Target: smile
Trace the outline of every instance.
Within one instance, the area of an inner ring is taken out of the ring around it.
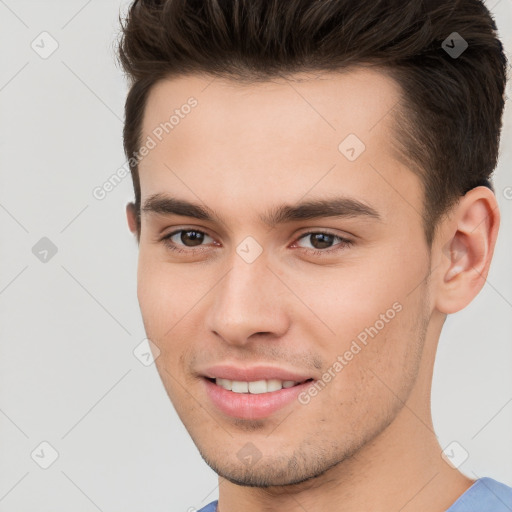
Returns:
[[[229,391],[237,393],[263,394],[293,387],[306,381],[299,382],[288,380],[283,381],[278,379],[261,380],[253,381],[242,381],[219,378],[214,379],[209,379],[217,385]],[[307,379],[307,381],[311,381],[313,379]]]
[[[311,378],[300,382],[288,380],[270,379],[251,381],[242,381],[219,378],[206,378],[202,379],[206,386],[206,394],[217,410],[228,416],[243,419],[262,419],[268,417],[288,405],[295,402],[298,406],[297,396],[308,387],[313,380]]]

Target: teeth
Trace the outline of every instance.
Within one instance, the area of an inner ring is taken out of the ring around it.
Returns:
[[[228,379],[222,379],[218,378],[220,379],[216,379],[216,383],[222,387],[227,390],[232,390],[232,381]]]
[[[238,393],[248,393],[249,389],[248,388],[249,383],[248,382],[240,381],[232,381],[232,391]]]
[[[248,382],[248,389],[251,394],[257,394],[266,393],[267,391],[267,383],[264,379],[259,381]]]
[[[265,382],[267,382],[267,392],[270,392],[280,390],[282,387],[282,382],[279,380],[275,379],[271,379]]]
[[[243,381],[238,381],[220,378],[216,378],[215,381],[218,386],[236,393],[241,393],[260,394],[279,390],[283,388],[289,388],[299,383],[294,381],[283,381],[276,379],[262,380],[249,382]]]

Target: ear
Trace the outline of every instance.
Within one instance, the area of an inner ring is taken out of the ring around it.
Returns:
[[[496,242],[500,221],[500,215],[495,195],[488,187],[478,186],[466,193],[455,208],[442,232],[442,247],[439,256],[439,267],[436,271],[436,289],[435,306],[441,312],[447,314],[455,313],[468,305],[480,291],[486,281]]]
[[[135,205],[132,201],[126,205],[126,213],[129,230],[135,235],[138,237],[137,213],[136,210]]]

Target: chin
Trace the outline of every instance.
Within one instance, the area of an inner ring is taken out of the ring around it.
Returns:
[[[264,456],[254,462],[244,462],[243,458],[232,460],[223,459],[219,456],[215,457],[208,456],[199,450],[202,458],[215,473],[234,484],[241,486],[266,488],[288,486],[304,486],[309,481],[313,487],[316,479],[344,460],[346,456],[333,460],[333,454],[328,455],[317,452],[315,456],[303,453],[296,453],[289,457],[283,454],[274,456],[270,459]],[[232,454],[225,454],[225,457],[232,457]]]

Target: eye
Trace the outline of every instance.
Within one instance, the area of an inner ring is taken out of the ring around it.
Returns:
[[[327,232],[320,231],[316,232],[307,232],[300,236],[299,240],[306,239],[310,239],[311,248],[305,247],[298,246],[302,248],[309,250],[315,254],[320,255],[328,254],[342,250],[352,245],[352,241],[343,237]],[[333,242],[337,239],[339,243],[332,246]]]
[[[209,238],[213,240],[210,236],[203,232],[195,229],[181,229],[164,236],[161,240],[169,249],[179,252],[195,252],[194,247],[200,247],[205,239],[205,237]],[[190,248],[189,250],[180,248],[182,243],[184,247]]]
[[[201,247],[208,238],[215,243],[214,239],[204,232],[196,229],[180,229],[172,232],[164,236],[161,240],[168,249],[181,253],[187,253],[191,254],[205,250],[206,248],[202,249]],[[310,239],[311,247],[297,247],[315,255],[321,256],[331,254],[345,249],[353,244],[352,241],[338,235],[322,231],[313,231],[302,234],[297,240]],[[332,245],[337,239],[339,243]]]

